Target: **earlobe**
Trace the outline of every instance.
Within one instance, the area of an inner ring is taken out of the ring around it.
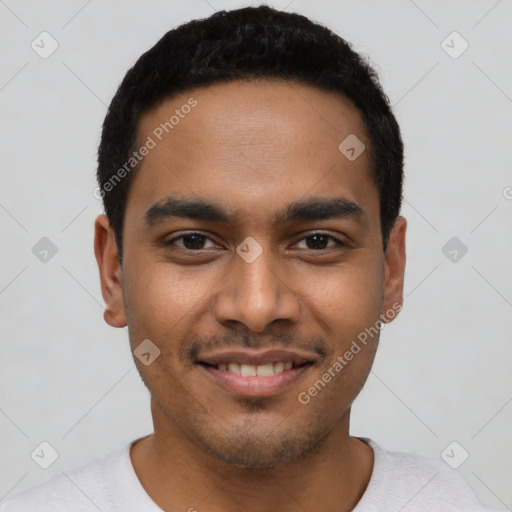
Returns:
[[[99,272],[103,299],[105,300],[106,305],[104,313],[104,318],[107,323],[112,326],[121,328],[127,325],[124,302],[122,272],[114,234],[107,216],[103,214],[97,217],[95,223],[94,250]]]
[[[403,303],[403,290],[405,266],[406,261],[405,246],[405,242],[407,223],[405,217],[399,216],[396,220],[390,235],[387,247],[385,259],[385,273],[384,296],[382,316],[382,320],[386,323],[390,322],[398,313]]]

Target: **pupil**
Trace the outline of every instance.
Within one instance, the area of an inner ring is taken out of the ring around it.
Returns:
[[[318,241],[318,239],[323,239],[324,244],[320,242],[320,245],[323,247],[318,247],[318,245],[316,242],[312,244],[316,246],[314,247],[308,247],[314,249],[318,249],[325,248],[326,246],[327,237],[323,235],[314,235],[310,237],[309,236],[309,240],[317,239],[315,240]],[[310,245],[308,241],[308,246]]]
[[[183,240],[184,244],[187,249],[197,249],[202,247],[197,247],[204,244],[204,238],[202,235],[196,234],[191,234],[193,235],[188,235],[184,236]],[[192,238],[192,243],[187,243],[188,240],[189,242]]]

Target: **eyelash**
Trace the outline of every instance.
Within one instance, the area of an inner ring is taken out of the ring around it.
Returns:
[[[315,236],[319,236],[333,240],[336,244],[335,246],[327,247],[323,249],[304,249],[313,252],[324,252],[335,247],[348,247],[348,244],[327,233],[317,232],[306,236],[300,239],[297,243],[307,239]],[[182,239],[186,237],[194,235],[198,235],[203,238],[207,240],[213,241],[211,238],[199,232],[191,232],[189,233],[183,234],[168,241],[163,242],[165,246],[169,246],[173,245],[175,241]],[[195,250],[177,246],[181,249],[185,251],[195,252],[199,252],[206,249],[199,249]]]

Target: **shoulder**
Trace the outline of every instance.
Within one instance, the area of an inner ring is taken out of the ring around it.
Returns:
[[[435,510],[439,512],[450,512],[461,511],[470,512],[485,511],[484,507],[480,504],[470,486],[459,472],[451,468],[444,461],[408,453],[384,450],[371,439],[359,438],[370,445],[374,452],[374,466],[370,481],[360,502],[354,512],[363,512],[384,509],[388,510],[399,509],[405,512],[415,512]]]
[[[45,482],[22,492],[4,502],[0,507],[0,512],[61,512],[73,510],[73,512],[85,512],[101,510],[105,512],[112,510],[111,488],[109,488],[113,478],[116,478],[129,456],[129,444],[124,447],[96,459],[90,463],[74,469],[63,471]]]

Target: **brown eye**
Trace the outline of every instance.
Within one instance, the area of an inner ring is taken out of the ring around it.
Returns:
[[[337,246],[345,246],[345,244],[336,238],[328,234],[324,233],[316,233],[303,238],[300,242],[306,240],[306,249],[315,250],[322,250]],[[329,241],[330,240],[334,241],[334,244],[328,245]]]
[[[200,233],[191,233],[176,237],[169,241],[164,244],[167,245],[176,245],[180,248],[193,251],[196,250],[201,250],[206,248],[205,245],[206,241],[211,240],[211,239]],[[183,242],[180,245],[175,243],[180,240]]]

